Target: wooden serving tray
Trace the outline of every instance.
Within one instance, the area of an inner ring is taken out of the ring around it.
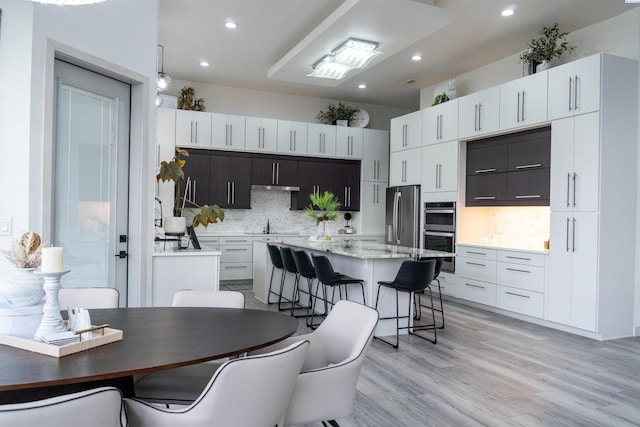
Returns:
[[[91,332],[92,338],[60,346],[46,343],[37,340],[7,335],[0,335],[0,344],[59,358],[65,356],[87,350],[123,339],[123,331],[106,327],[103,334],[99,331]]]

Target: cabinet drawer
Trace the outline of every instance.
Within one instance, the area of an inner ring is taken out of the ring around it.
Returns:
[[[491,306],[496,306],[496,285],[494,284],[484,282],[461,277],[458,277],[457,288],[457,297],[468,300]]]
[[[497,284],[522,289],[538,292],[544,292],[544,267],[530,266],[508,263],[498,262],[497,271]]]
[[[218,250],[219,246],[219,238],[215,237],[216,238],[208,237],[199,237],[198,240],[200,244],[209,248]]]
[[[503,309],[530,316],[539,318],[543,318],[543,293],[533,292],[521,289],[518,289],[497,285],[497,307]]]
[[[497,250],[479,247],[457,245],[457,255],[460,257],[469,257],[485,259],[494,260],[497,258]]]
[[[251,262],[245,263],[220,263],[220,280],[238,280],[251,279],[253,273],[252,268],[253,266]]]
[[[496,282],[496,261],[479,259],[465,258],[459,257],[456,263],[456,272],[459,277],[467,278],[494,283]]]
[[[252,262],[252,246],[248,245],[236,246],[223,246],[220,248],[221,256],[221,263],[238,262]]]
[[[499,250],[497,253],[497,260],[501,262],[506,262],[519,264],[526,265],[530,265],[544,267],[546,255],[537,253],[532,253],[513,251],[509,251]]]
[[[237,236],[235,237],[220,237],[220,244],[223,245],[251,245],[252,243],[252,238],[250,237],[245,237]]]
[[[440,288],[443,295],[456,296],[457,292],[457,286],[455,274],[447,272],[441,272],[438,277],[440,284]],[[434,298],[438,291],[438,282],[434,281],[431,285],[431,288],[434,293]]]

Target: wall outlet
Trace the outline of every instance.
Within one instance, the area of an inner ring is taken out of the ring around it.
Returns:
[[[12,234],[12,218],[8,218],[4,217],[5,218],[0,218],[0,236],[11,236]]]

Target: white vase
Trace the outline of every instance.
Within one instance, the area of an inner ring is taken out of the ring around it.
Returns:
[[[348,127],[349,123],[349,121],[347,120],[336,120],[336,125],[339,126]]]
[[[4,278],[0,284],[0,293],[12,306],[21,307],[36,305],[41,301],[45,294],[43,287],[44,282],[43,278],[34,274],[35,268],[15,268],[12,274]]]
[[[541,63],[536,66],[536,72],[541,72],[546,70],[550,68],[550,64],[549,61],[542,61]]]
[[[165,234],[175,235],[186,234],[186,217],[165,217],[164,222],[164,228]]]

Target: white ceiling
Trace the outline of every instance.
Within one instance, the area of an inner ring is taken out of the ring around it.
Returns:
[[[561,30],[570,32],[628,11],[637,5],[625,4],[624,0],[435,0],[246,0],[160,0],[159,41],[164,47],[164,71],[175,79],[349,101],[418,109],[420,89],[431,86],[486,64],[524,50],[529,39],[536,37],[539,29],[558,21]],[[350,73],[338,83],[305,77],[311,70],[311,65],[348,37],[355,37],[378,41],[382,52],[364,71]],[[507,18],[500,16],[500,11],[507,6],[515,7],[515,14]],[[223,27],[226,19],[234,19],[240,25],[233,31]],[[416,52],[422,53],[423,61],[414,62],[409,59]],[[212,65],[205,69],[198,64],[203,59]],[[366,82],[367,88],[363,90],[356,87],[360,82]]]

